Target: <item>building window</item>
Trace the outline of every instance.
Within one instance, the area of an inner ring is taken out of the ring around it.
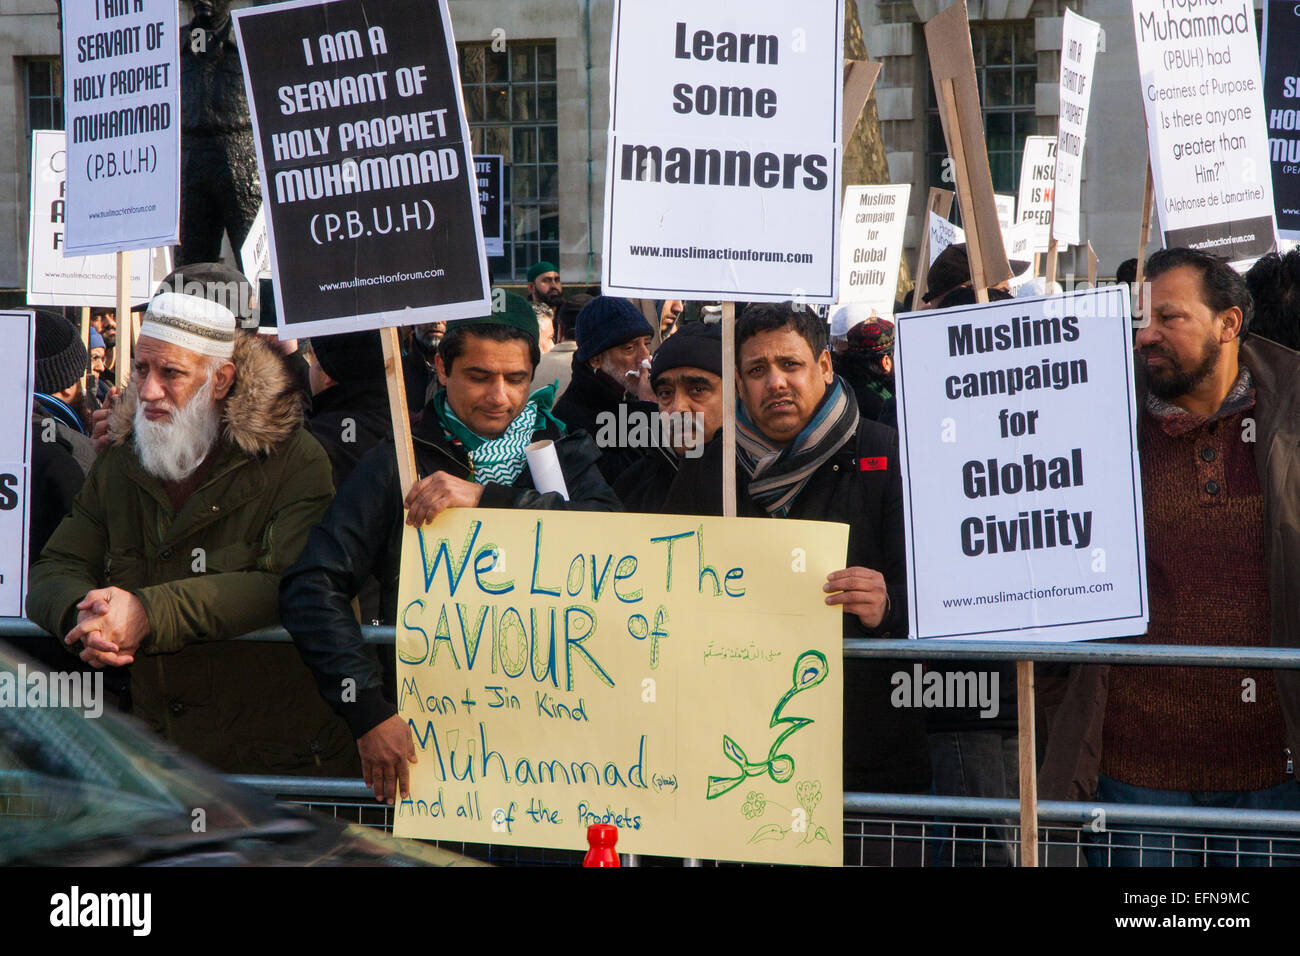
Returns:
[[[994,188],[997,193],[1017,194],[1025,138],[1038,132],[1034,101],[1037,66],[1033,21],[975,23],[970,24],[973,51],[983,116],[987,149]],[[947,150],[939,113],[937,95],[932,81],[929,86],[927,117],[927,162],[929,185],[955,190],[953,175],[944,180],[943,165]]]
[[[501,154],[504,158],[504,257],[494,257],[489,261],[496,281],[523,280],[529,267],[538,260],[559,262],[558,129],[557,125],[556,43],[527,41],[508,44],[505,52],[494,52],[488,43],[459,44],[460,69],[473,151],[476,155]]]
[[[61,62],[59,58],[34,58],[25,60],[25,92],[27,119],[26,133],[27,139],[27,153],[30,162],[30,150],[33,130],[62,130],[64,126],[62,78]]]

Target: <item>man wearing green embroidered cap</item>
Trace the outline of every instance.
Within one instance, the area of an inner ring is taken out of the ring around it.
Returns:
[[[547,304],[554,310],[558,310],[564,301],[561,278],[557,266],[547,261],[538,261],[527,272],[529,301]]]
[[[391,685],[365,647],[350,604],[372,573],[381,585],[380,605],[385,623],[395,622],[404,506],[410,524],[418,526],[450,507],[557,509],[616,512],[622,508],[596,467],[601,453],[584,431],[569,431],[551,415],[555,384],[528,394],[539,357],[537,317],[529,304],[519,296],[498,291],[493,298],[501,307],[485,318],[452,322],[439,345],[435,368],[444,387],[426,406],[412,433],[419,479],[403,501],[392,442],[380,445],[363,457],[341,488],[321,523],[312,532],[298,562],[281,579],[281,616],[326,701],[347,721],[357,741],[365,781],[379,800],[392,803],[398,792],[408,795],[408,762],[416,755],[409,728],[396,714]],[[569,497],[534,488],[523,449],[541,438],[553,441]]]

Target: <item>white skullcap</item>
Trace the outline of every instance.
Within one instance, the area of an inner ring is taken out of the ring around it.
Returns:
[[[869,305],[859,302],[853,302],[839,307],[832,315],[830,323],[830,337],[834,342],[842,341],[846,338],[849,330],[855,326],[871,318],[875,312]]]
[[[1053,282],[1049,290],[1045,277],[1040,276],[1031,278],[1016,290],[1016,297],[1027,297],[1040,296],[1048,294],[1059,294],[1064,291],[1062,285],[1058,282]]]
[[[199,296],[176,293],[164,293],[157,296],[150,302],[139,331],[140,336],[153,338],[202,355],[227,359],[232,356],[236,334],[236,322],[234,314],[224,306]]]

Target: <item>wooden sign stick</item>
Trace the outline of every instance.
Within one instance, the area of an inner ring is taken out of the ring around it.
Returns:
[[[1098,263],[1098,258],[1094,250],[1090,241],[1086,245],[1088,264],[1087,268],[1089,285],[1095,288],[1097,283]]]
[[[1035,702],[1034,667],[1033,661],[1017,661],[1017,673],[1018,741],[1021,866],[1038,867],[1037,783],[1036,766]]]
[[[116,314],[115,318],[118,330],[115,375],[115,384],[120,388],[125,386],[129,379],[132,361],[134,334],[130,301],[130,251],[118,251],[116,255]]]
[[[395,326],[380,330],[385,366],[385,376],[395,443],[397,451],[397,462],[403,501],[418,478],[416,467],[402,366],[399,336]]]
[[[735,303],[725,300],[722,304],[722,369],[723,415],[722,482],[723,516],[733,518],[737,516],[736,458],[736,397],[735,324]]]
[[[927,212],[923,218],[917,265],[913,273],[915,277],[913,300],[913,309],[923,308],[923,299],[928,290],[928,272],[930,263],[929,222],[929,214],[932,213],[946,220],[950,217],[954,194],[951,190],[930,187],[926,208]]]
[[[1041,273],[1042,259],[1043,254],[1035,252],[1033,259],[1033,267],[1032,274],[1033,278],[1039,277]]]
[[[86,346],[88,359],[86,368],[84,369],[81,381],[83,395],[86,391],[88,379],[90,372],[91,363],[89,355],[90,351],[89,340],[89,331],[90,309],[88,306],[84,306],[79,309],[80,315],[80,335],[82,344]]]
[[[1058,262],[1058,240],[1054,237],[1052,237],[1049,244],[1049,248],[1047,254],[1047,265],[1046,282],[1049,293],[1052,286],[1056,281]]]
[[[1154,203],[1154,186],[1153,175],[1149,155],[1146,170],[1145,186],[1141,217],[1140,233],[1135,284],[1140,286],[1143,281],[1145,273],[1145,253],[1150,237]]]
[[[963,214],[967,250],[972,282],[977,302],[988,303],[986,276],[975,215],[967,216],[966,212],[974,210],[974,200],[971,188],[965,152],[961,137],[954,82],[951,78],[944,78],[939,85],[940,100],[948,118],[947,129],[952,131],[948,141],[955,168],[958,202]]]

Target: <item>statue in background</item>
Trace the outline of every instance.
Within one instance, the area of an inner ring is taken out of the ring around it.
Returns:
[[[192,21],[180,30],[181,118],[181,177],[180,242],[175,265],[220,260],[222,233],[227,232],[237,256],[261,204],[261,190],[240,58],[230,15],[231,0],[187,0],[194,13]]]

